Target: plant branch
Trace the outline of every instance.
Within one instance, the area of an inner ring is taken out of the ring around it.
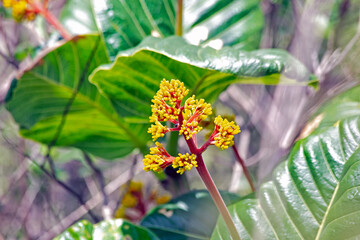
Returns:
[[[223,218],[233,240],[240,240],[240,237],[238,232],[223,199],[222,198],[219,192],[208,171],[205,165],[202,157],[201,154],[198,154],[196,160],[197,158],[198,167],[196,168],[202,180],[209,192],[219,211]]]
[[[10,52],[10,47],[6,32],[4,31],[2,23],[2,16],[0,19],[0,32],[2,35],[4,39],[5,44],[8,51],[9,56],[4,53],[5,52],[0,51],[0,56],[2,57],[10,64],[16,69],[19,69],[19,63],[14,58]]]
[[[43,4],[39,2],[32,2],[31,6],[33,7],[34,11],[35,12],[42,15],[50,25],[52,25],[61,35],[65,40],[71,40],[72,36],[63,26],[59,21],[48,9],[46,5],[47,5],[47,1]]]
[[[81,206],[75,210],[67,216],[61,220],[59,224],[54,225],[48,232],[44,233],[37,239],[40,240],[46,240],[51,239],[62,232],[68,227],[84,215],[85,215],[87,211],[84,207],[85,206]],[[120,187],[128,181],[130,177],[142,171],[141,168],[135,170],[131,169],[128,170],[119,176],[113,181],[106,185],[105,190],[108,195],[114,192]],[[99,193],[87,201],[86,204],[89,209],[92,209],[102,202],[102,193]]]
[[[100,221],[99,220],[92,212],[87,206],[82,196],[69,186],[65,183],[58,179],[55,172],[55,166],[53,162],[53,159],[49,156],[51,155],[47,155],[46,157],[49,163],[51,171],[50,172],[46,169],[44,165],[40,165],[35,161],[28,157],[32,162],[36,165],[47,175],[51,178],[59,185],[64,189],[67,191],[76,198],[79,203],[85,207],[88,212],[89,216],[96,222]]]
[[[103,174],[101,170],[96,166],[94,164],[89,155],[85,152],[83,152],[84,157],[85,161],[95,174],[100,186],[100,189],[103,196],[103,204],[104,206],[108,206],[108,201],[109,203],[108,196],[105,191],[105,179]]]
[[[250,175],[250,174],[245,164],[243,159],[241,157],[236,146],[234,145],[233,144],[232,148],[234,152],[235,156],[237,160],[241,166],[244,174],[247,179],[248,182],[252,190],[252,192],[255,192],[255,187]]]
[[[128,181],[126,183],[126,187],[124,189],[123,193],[118,200],[116,204],[116,208],[117,210],[120,206],[123,198],[126,193],[128,192],[130,185],[131,182],[134,177],[135,173],[135,169],[137,162],[137,155],[135,155],[132,160],[132,163],[130,167],[128,177]]]
[[[325,53],[319,65],[318,60],[316,54],[312,55],[314,70],[315,68],[315,74],[319,79],[320,81],[324,79],[325,75],[331,71],[342,62],[353,47],[360,37],[360,12],[359,14],[359,18],[358,23],[357,30],[354,36],[353,37],[347,44],[341,52],[340,49],[337,49],[333,52],[327,51]]]
[[[233,240],[241,240],[238,232],[233,221],[224,201],[221,196],[207,169],[202,157],[202,153],[200,151],[197,147],[193,139],[187,140],[183,134],[188,145],[189,149],[191,153],[196,155],[196,159],[198,166],[196,168],[202,180],[209,192],[214,202],[223,218],[231,236]]]
[[[177,0],[177,6],[176,21],[175,34],[178,36],[182,36],[183,32],[182,26],[183,10],[183,0]]]
[[[82,206],[89,214],[93,219],[93,220],[97,222],[98,220],[96,216],[91,212],[91,208],[88,207],[82,198],[82,196],[75,191],[69,186],[57,178],[55,172],[55,166],[53,162],[53,160],[50,156],[50,155],[45,156],[45,157],[49,162],[51,171],[50,172],[45,168],[44,164],[40,164],[35,161],[32,157],[24,152],[20,151],[16,148],[16,144],[11,142],[3,133],[3,135],[4,140],[10,145],[11,149],[12,148],[23,157],[28,159],[38,167],[49,177],[71,194],[77,199]]]

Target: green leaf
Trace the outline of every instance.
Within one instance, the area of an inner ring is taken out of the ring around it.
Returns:
[[[162,240],[187,239],[185,240],[200,239],[209,239],[216,222],[217,217],[219,214],[217,209],[213,202],[213,201],[209,194],[206,190],[198,190],[183,195],[173,200],[166,204],[160,205],[149,212],[142,221],[141,225],[148,228],[158,236]],[[227,204],[233,203],[240,199],[237,195],[222,191],[221,194]]]
[[[360,235],[359,225],[360,221],[360,199],[358,194],[360,173],[360,150],[359,146],[360,140],[360,118],[358,116],[340,121],[338,125],[325,129],[297,142],[291,152],[288,159],[277,167],[272,176],[272,180],[263,184],[259,190],[257,198],[242,200],[228,208],[234,220],[242,239],[313,239],[320,240],[357,239]],[[219,219],[211,239],[230,239],[223,221]]]
[[[264,17],[261,9],[259,0],[225,0],[210,1],[204,0],[196,1],[184,0],[184,20],[183,25],[184,27],[185,37],[189,42],[194,43],[208,44],[214,40],[220,41],[225,46],[232,46],[238,49],[249,50],[253,50],[258,48],[260,43],[262,31],[264,26]]]
[[[76,223],[60,235],[55,238],[55,240],[76,240],[80,239],[93,240],[103,239],[120,240],[135,240],[139,239],[144,240],[158,240],[158,238],[152,233],[144,228],[135,225],[131,223],[121,219],[112,220],[104,221],[94,225],[89,222],[85,220],[80,221]]]
[[[207,44],[214,40],[220,41],[224,46],[235,46],[242,49],[251,50],[258,48],[264,23],[264,19],[259,0],[215,0],[210,2],[205,0],[197,1],[184,0],[183,20],[184,36],[188,41],[197,45],[201,43]],[[174,35],[176,13],[176,1],[172,0],[139,0],[123,1],[113,0],[99,1],[93,0],[94,10],[99,23],[101,27],[108,51],[112,58],[116,56],[118,52],[135,46],[141,42],[144,38],[151,35],[155,36],[164,37]]]
[[[341,94],[325,104],[318,112],[316,115],[322,114],[321,124],[320,122],[319,128],[321,128],[335,124],[338,121],[347,118],[360,115],[360,86],[357,86]]]
[[[123,156],[129,153],[136,147],[143,147],[148,137],[144,128],[128,123],[125,118],[120,118],[115,112],[108,100],[99,93],[96,87],[87,81],[89,73],[99,65],[108,62],[104,45],[98,35],[89,35],[76,38],[50,51],[39,59],[34,67],[24,73],[8,96],[7,107],[16,121],[20,126],[20,133],[25,137],[47,144],[53,144],[57,146],[73,146],[105,158],[114,158]],[[80,81],[82,81],[80,88],[69,108],[67,107]],[[96,51],[92,57],[92,51],[97,46]],[[90,58],[89,67],[87,64]]]
[[[76,239],[92,240],[93,238],[92,236],[94,231],[94,227],[92,223],[91,223],[86,220],[81,220],[70,227],[64,232],[60,235],[55,238],[54,240],[78,240]]]
[[[111,57],[115,57],[119,51],[136,46],[141,40],[155,31],[161,37],[172,35],[174,34],[175,14],[173,3],[171,0],[133,0],[129,1],[109,0],[103,1],[93,0],[94,10],[103,33],[107,48]]]
[[[273,85],[278,84],[301,85],[306,86],[310,82],[297,82],[294,78],[303,80],[308,77],[308,72],[305,67],[283,50],[268,49],[249,52],[238,50],[228,47],[218,51],[208,47],[204,48],[187,44],[181,37],[171,37],[163,39],[148,37],[139,46],[119,54],[113,64],[99,67],[90,77],[90,81],[99,87],[101,92],[109,98],[120,116],[134,117],[134,121],[147,122],[150,114],[151,99],[159,88],[159,84],[162,79],[180,79],[190,90],[190,96],[194,94],[211,102],[217,99],[218,95],[222,92],[232,83],[251,84],[262,84]]]
[[[72,0],[67,0],[61,12],[59,19],[65,28],[72,34],[77,35],[98,32],[98,30],[95,19],[91,4],[91,0],[84,0],[80,1]]]

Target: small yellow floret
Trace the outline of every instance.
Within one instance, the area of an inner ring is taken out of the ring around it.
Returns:
[[[156,198],[156,203],[159,204],[164,204],[170,201],[171,197],[171,196],[167,194],[168,195],[164,195]]]
[[[144,167],[143,170],[148,171],[153,170],[151,171],[157,172],[161,172],[162,170],[162,168],[160,166],[165,163],[165,161],[163,157],[158,155],[152,155],[148,154],[148,156],[147,154],[143,160]]]
[[[129,190],[127,191],[132,192],[139,192],[141,191],[143,186],[142,182],[132,181],[131,181],[129,185]]]
[[[116,211],[114,215],[115,218],[125,218],[126,216],[125,211],[126,213],[126,208],[124,206],[120,206],[122,207],[119,207]]]
[[[156,172],[160,172],[166,167],[171,164],[171,163],[174,158],[169,155],[160,143],[156,142],[157,147],[150,148],[150,154],[146,155],[143,160],[144,167],[143,170],[148,171],[152,170],[152,171]]]
[[[232,121],[230,122],[226,119],[222,119],[222,117],[221,116],[217,116],[214,122],[216,126],[216,131],[218,132],[215,136],[214,138],[215,144],[218,148],[225,149],[226,149],[234,144],[233,139],[236,134],[240,133],[240,129],[238,125],[237,125]]]
[[[200,99],[200,100],[195,99],[195,95],[186,100],[184,107],[183,116],[184,119],[181,128],[179,132],[179,135],[184,134],[187,140],[191,138],[193,135],[198,133],[202,128],[199,124],[201,121],[207,118],[207,116],[212,114],[212,109],[210,104],[206,103],[204,99]]]
[[[160,84],[160,88],[156,94],[155,97],[157,97],[161,100],[168,102],[170,106],[175,107],[175,106],[180,104],[183,98],[188,94],[189,90],[185,87],[183,82],[176,80],[172,79],[170,82],[163,79]]]
[[[180,130],[179,131],[179,135],[184,134],[184,135],[188,141],[194,134],[197,134],[202,128],[197,121],[189,122],[188,122],[185,120],[184,120]]]
[[[189,171],[192,167],[197,167],[196,155],[192,154],[191,156],[187,153],[184,155],[179,153],[179,156],[175,158],[172,164],[173,168],[179,168],[176,172],[182,174],[186,171],[185,170]]]
[[[126,208],[132,208],[136,206],[138,202],[137,198],[130,193],[126,193],[123,198],[121,204],[122,202],[122,205]]]
[[[33,21],[35,19],[36,15],[34,12],[30,12],[26,14],[25,17],[27,21]]]
[[[23,0],[19,0],[21,1],[16,1],[12,2],[12,14],[13,18],[17,21],[21,21],[23,18],[26,12],[27,6],[27,2]]]
[[[164,126],[158,121],[156,121],[154,125],[153,123],[149,129],[148,128],[148,133],[151,133],[153,141],[157,140],[159,138],[164,136],[167,131],[168,131],[166,126]]]
[[[180,82],[182,81],[172,79],[170,82],[163,79],[160,84],[160,88],[157,92],[152,101],[153,105],[151,106],[152,110],[152,115],[150,118],[150,122],[160,121],[177,120],[180,112],[180,108],[181,102],[186,95],[188,94],[189,90],[185,88],[184,83]]]
[[[3,7],[8,8],[12,7],[12,6],[15,1],[13,0],[3,0],[2,3],[3,3]]]

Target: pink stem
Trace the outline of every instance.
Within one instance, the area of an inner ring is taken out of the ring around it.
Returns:
[[[237,149],[235,145],[233,145],[232,148],[236,157],[237,160],[240,164],[243,170],[245,177],[246,177],[249,184],[253,192],[255,192],[255,187],[250,175],[250,174],[246,166]]]
[[[201,154],[198,154],[196,160],[197,158],[198,167],[196,168],[202,180],[209,192],[218,209],[224,220],[231,235],[233,240],[240,240],[240,237],[235,226],[235,225],[227,208],[224,201],[221,196],[207,169],[205,165],[202,157]]]
[[[219,192],[208,171],[205,165],[201,154],[200,149],[197,149],[196,145],[193,140],[193,139],[186,140],[186,141],[192,154],[196,154],[196,158],[198,166],[197,168],[196,168],[202,180],[209,192],[214,202],[223,218],[233,240],[240,240],[240,237],[238,233],[234,223],[226,206]]]
[[[53,14],[46,8],[38,2],[33,2],[31,5],[34,10],[34,12],[41,14],[46,20],[49,24],[53,26],[62,36],[65,40],[69,40],[73,37],[71,35],[63,26]]]

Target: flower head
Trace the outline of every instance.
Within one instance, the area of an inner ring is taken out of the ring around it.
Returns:
[[[183,117],[184,119],[182,123],[181,128],[179,132],[179,134],[184,134],[187,140],[189,140],[193,135],[198,133],[202,128],[199,124],[201,121],[207,118],[207,116],[212,114],[212,109],[210,104],[206,103],[204,99],[196,100],[194,94],[192,97],[186,100],[184,107]]]
[[[165,168],[170,165],[175,158],[169,155],[167,152],[160,143],[156,142],[156,147],[150,148],[150,154],[146,155],[143,160],[144,168],[142,168],[146,171],[150,171],[151,170],[155,172],[160,172]]]
[[[196,155],[192,154],[190,157],[189,153],[184,154],[184,155],[179,153],[179,156],[175,158],[172,164],[173,168],[178,168],[177,173],[183,174],[185,171],[185,170],[189,171],[193,167],[197,167]]]
[[[172,164],[172,168],[178,168],[177,173],[183,174],[185,171],[189,171],[193,167],[198,167],[196,158],[209,146],[213,144],[222,149],[226,149],[234,144],[233,139],[234,135],[240,132],[240,128],[232,121],[224,120],[219,116],[214,120],[215,128],[208,141],[199,148],[196,145],[196,138],[194,138],[198,132],[202,130],[201,121],[205,120],[208,116],[212,114],[212,109],[210,104],[206,103],[204,99],[195,99],[194,95],[189,98],[185,101],[183,107],[181,104],[185,96],[188,94],[189,90],[185,88],[184,84],[178,80],[165,81],[165,79],[161,81],[160,88],[157,92],[152,101],[152,115],[149,120],[153,123],[147,131],[152,134],[153,141],[164,136],[166,132],[177,131],[185,137],[189,146],[190,151],[192,155],[188,153],[184,154],[179,154],[177,158],[169,155],[160,143],[156,143],[157,147],[151,148],[150,153],[143,158],[144,166],[144,170],[148,171],[152,170],[156,172],[160,172],[166,167]],[[175,125],[171,129],[160,122],[168,121]]]
[[[149,129],[148,128],[148,133],[151,133],[152,135],[153,141],[154,141],[159,138],[164,136],[166,132],[168,132],[169,131],[166,126],[164,126],[158,121],[156,121],[154,125],[153,123]]]
[[[184,84],[178,80],[172,79],[170,82],[163,79],[160,84],[160,88],[157,92],[152,101],[153,105],[152,106],[152,115],[150,118],[150,122],[163,121],[176,120],[180,112],[181,103],[184,97],[188,94],[189,90],[185,88]]]
[[[223,119],[221,116],[217,116],[219,117],[216,117],[214,122],[215,124],[215,129],[213,135],[214,143],[217,147],[222,149],[226,149],[234,144],[233,139],[235,134],[236,134],[240,133],[240,129],[238,125],[236,125],[233,121],[229,122],[227,119]]]

